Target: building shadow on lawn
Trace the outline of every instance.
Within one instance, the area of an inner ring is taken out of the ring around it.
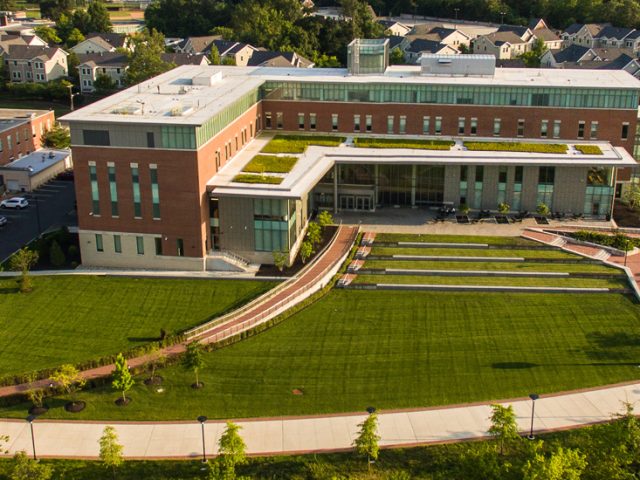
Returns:
[[[586,338],[589,343],[589,348],[582,350],[581,353],[594,360],[630,360],[639,357],[640,339],[640,335],[621,331],[612,333],[592,332],[586,334]],[[572,350],[573,354],[579,352],[579,350]],[[637,364],[637,361],[630,364]]]
[[[538,367],[541,365],[533,363],[525,362],[499,362],[491,364],[491,367],[495,369],[526,369]]]
[[[0,295],[5,294],[14,294],[19,292],[19,288],[17,287],[2,287],[4,288],[0,288]]]

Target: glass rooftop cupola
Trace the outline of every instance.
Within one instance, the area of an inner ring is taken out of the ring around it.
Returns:
[[[389,39],[354,39],[348,46],[347,57],[348,69],[349,75],[369,75],[384,74],[389,64]]]

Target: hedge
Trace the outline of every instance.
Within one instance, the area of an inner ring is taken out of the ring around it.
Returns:
[[[309,145],[336,147],[346,141],[346,137],[323,136],[321,135],[277,135],[260,151],[263,153],[303,153]]]
[[[574,145],[575,149],[582,153],[582,154],[593,155],[603,155],[603,153],[600,147],[596,145]]]
[[[580,241],[584,241],[600,245],[612,247],[619,250],[624,251],[628,249],[630,250],[634,247],[640,247],[640,239],[632,238],[620,233],[616,233],[612,235],[591,231],[582,230],[575,232],[565,234],[570,237]]]
[[[257,155],[243,168],[243,172],[264,173],[262,172],[281,173],[289,173],[291,170],[298,160],[297,157],[284,156],[280,157],[273,155]]]
[[[282,177],[268,176],[264,175],[250,174],[239,174],[234,177],[232,181],[237,183],[258,184],[278,184],[282,183],[283,179]]]
[[[439,140],[388,139],[384,138],[363,138],[359,137],[353,140],[356,147],[365,148],[399,148],[414,149],[437,150],[450,150],[454,143],[453,141]]]
[[[464,146],[469,150],[476,151],[501,151],[516,152],[539,153],[556,153],[565,154],[568,148],[567,144],[544,144],[532,143],[510,142],[464,142]]]

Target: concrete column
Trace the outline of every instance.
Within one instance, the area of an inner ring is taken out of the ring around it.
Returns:
[[[374,164],[374,195],[373,204],[374,210],[377,203],[379,187],[378,181],[379,171],[379,166],[378,164]]]
[[[339,213],[338,212],[338,165],[334,163],[334,180],[333,191],[334,205],[333,209],[335,214]]]
[[[415,165],[412,165],[411,190],[411,206],[415,208],[416,202],[415,203],[416,198],[416,189],[417,165],[413,164]]]

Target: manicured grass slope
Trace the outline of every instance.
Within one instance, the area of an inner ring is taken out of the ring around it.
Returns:
[[[559,250],[494,249],[443,248],[439,248],[405,247],[400,248],[394,247],[376,247],[375,242],[371,251],[371,255],[408,255],[431,256],[449,256],[472,257],[499,257],[561,259],[571,259],[580,260],[585,258]]]
[[[507,245],[530,246],[539,246],[540,244],[520,237],[490,236],[445,235],[423,234],[407,234],[385,233],[381,233],[376,235],[375,243],[386,242],[421,242],[444,243],[476,243],[492,245]]]
[[[206,355],[207,365],[200,374],[207,387],[199,391],[192,390],[193,375],[176,366],[164,370],[166,393],[157,394],[138,384],[129,394],[135,400],[124,409],[114,406],[115,392],[106,389],[80,394],[89,403],[86,411],[74,416],[63,412],[61,400],[52,402],[53,408],[45,417],[120,419],[193,419],[202,414],[211,418],[360,411],[369,405],[384,409],[436,405],[523,396],[533,391],[541,394],[582,387],[587,387],[637,378],[637,359],[640,354],[640,321],[638,307],[624,295],[549,295],[535,294],[403,292],[337,290],[280,325],[246,341]],[[0,415],[24,416],[26,405],[0,410]],[[303,389],[304,395],[295,397],[290,391],[295,388]]]
[[[0,279],[0,375],[13,374],[60,365],[69,362],[78,362],[119,352],[158,339],[161,327],[170,333],[187,329],[243,303],[272,287],[272,282],[242,281],[152,279],[140,279],[86,276],[57,276],[53,277],[34,277],[34,291],[28,294],[16,293],[14,279]]]
[[[515,262],[511,263],[505,262],[492,262],[489,257],[487,261],[477,262],[452,262],[393,260],[367,260],[365,266],[368,269],[383,269],[387,268],[394,269],[435,270],[465,270],[492,271],[553,272],[575,272],[600,273],[618,275],[623,274],[621,270],[615,269],[602,264],[592,264],[584,262],[573,264],[563,263]]]

